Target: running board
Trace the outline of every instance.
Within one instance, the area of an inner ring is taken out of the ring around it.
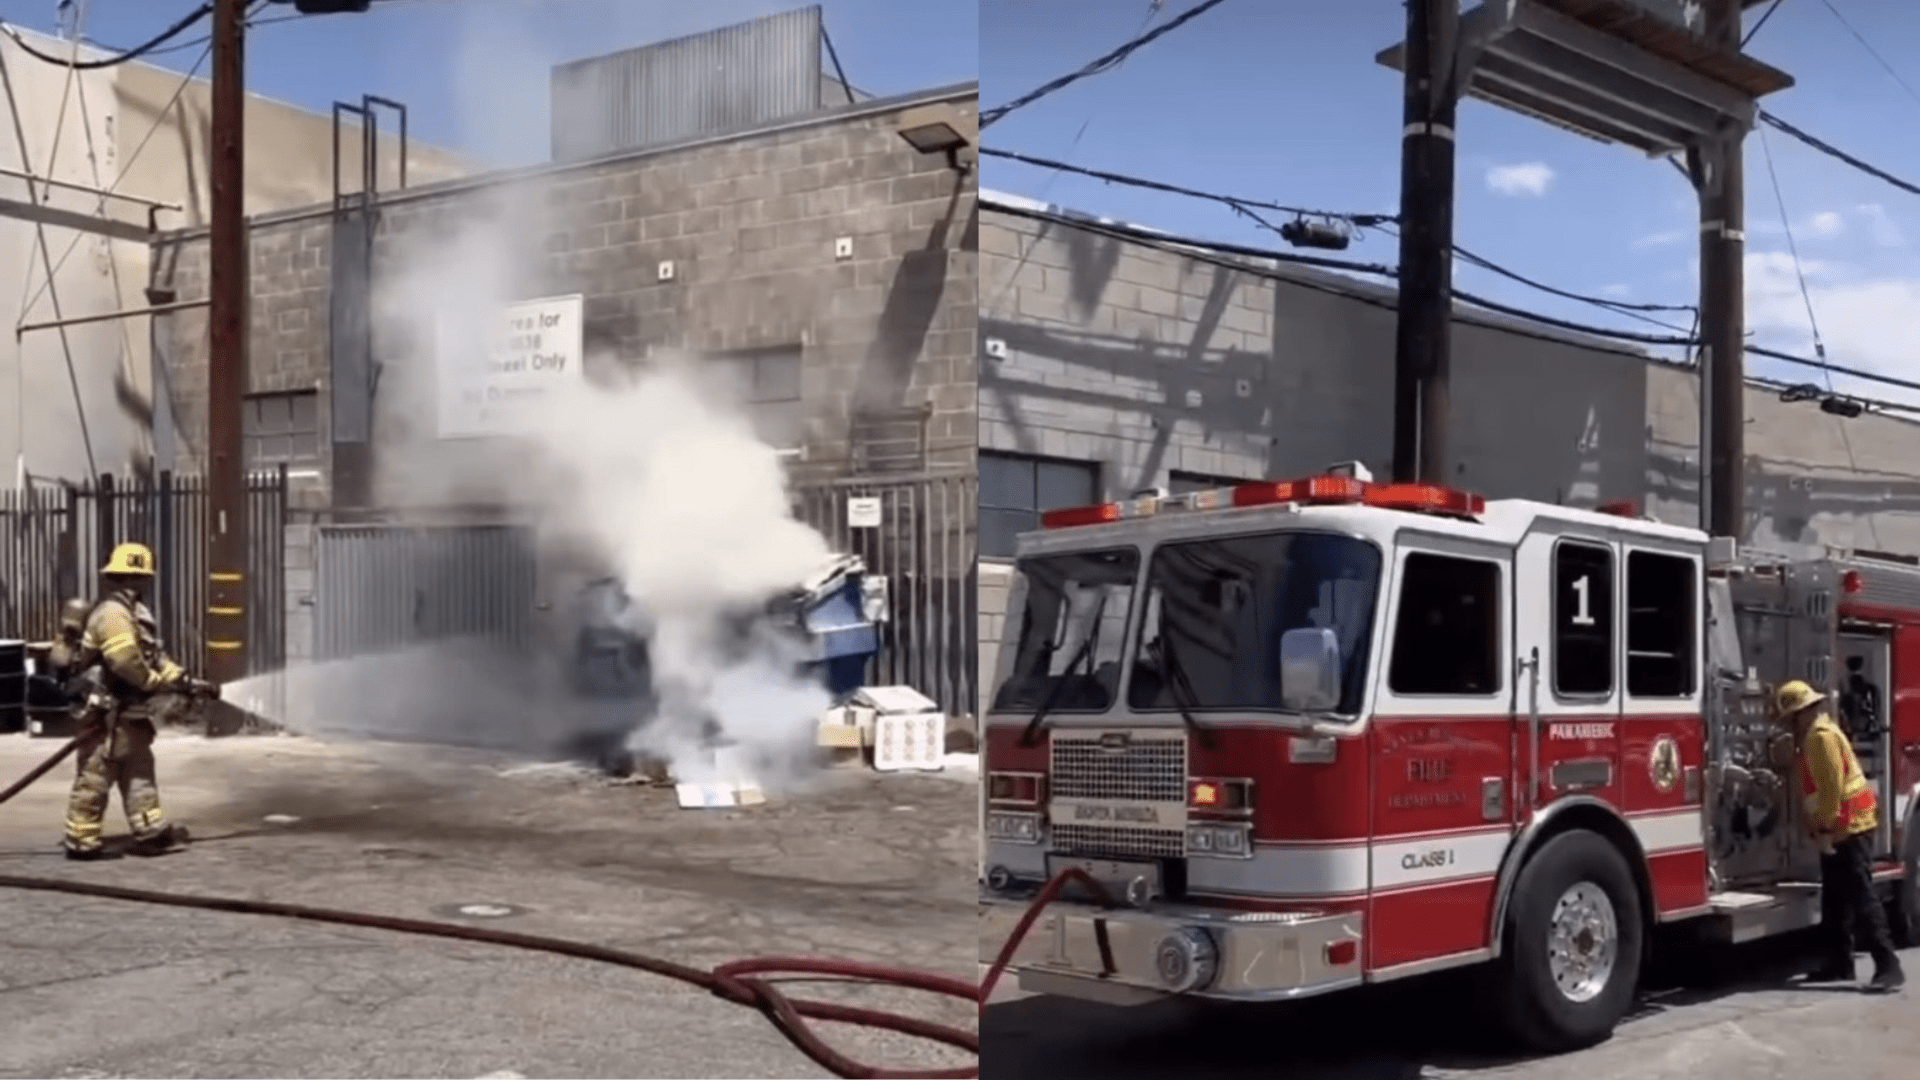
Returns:
[[[1784,882],[1762,891],[1716,893],[1709,896],[1710,915],[1704,919],[1702,928],[1709,937],[1724,943],[1737,944],[1816,926],[1820,921],[1820,885],[1812,882]]]

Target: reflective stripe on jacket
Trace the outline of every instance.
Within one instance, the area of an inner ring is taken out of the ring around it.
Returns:
[[[1803,794],[1809,821],[1816,828],[1850,836],[1873,831],[1878,827],[1878,800],[1860,767],[1849,740],[1830,716],[1822,712],[1815,720],[1805,736],[1800,755]]]
[[[112,694],[122,705],[139,704],[152,694],[174,687],[183,672],[161,649],[153,618],[144,604],[123,594],[114,594],[101,601],[89,617],[82,638],[82,649],[97,657],[109,676],[108,683]]]

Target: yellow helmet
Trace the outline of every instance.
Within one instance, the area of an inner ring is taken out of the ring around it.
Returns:
[[[102,575],[127,575],[152,577],[155,572],[153,552],[146,546],[138,543],[122,543],[114,548],[107,563],[101,570]]]
[[[1779,687],[1775,694],[1775,713],[1777,717],[1784,720],[1806,709],[1826,701],[1827,695],[1814,689],[1806,682],[1799,680],[1790,680]]]

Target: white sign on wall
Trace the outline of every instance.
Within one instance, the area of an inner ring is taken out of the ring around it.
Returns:
[[[481,438],[525,433],[530,409],[556,390],[584,381],[583,330],[583,296],[574,295],[523,301],[507,305],[492,325],[472,326],[457,316],[444,316],[438,329],[438,432],[441,439]]]

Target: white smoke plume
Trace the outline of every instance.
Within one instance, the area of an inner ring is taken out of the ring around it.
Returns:
[[[449,348],[474,353],[467,362],[486,363],[477,338],[499,324],[504,303],[577,291],[545,241],[572,231],[572,206],[536,179],[461,197],[462,209],[406,222],[394,211],[393,247],[377,271],[376,343],[385,360],[376,398],[377,499],[382,505],[435,511],[487,503],[537,523],[545,565],[572,564],[578,581],[544,573],[541,591],[554,619],[537,658],[505,657],[471,643],[431,647],[289,673],[271,694],[240,687],[296,729],[377,737],[480,743],[543,753],[585,734],[624,739],[634,752],[664,759],[680,780],[711,779],[713,743],[731,744],[766,787],[797,777],[811,756],[815,721],[829,701],[825,690],[799,675],[794,643],[758,630],[743,633],[734,617],[799,584],[831,554],[823,537],[791,516],[780,457],[757,438],[745,412],[695,355],[633,357],[588,341],[590,379],[542,400],[517,439],[447,441],[436,437],[438,353]],[[570,588],[600,574],[620,578],[634,602],[625,618],[648,638],[657,715],[649,718],[633,703],[584,701],[568,690],[565,664],[574,643]],[[499,27],[469,26],[476,63],[494,54],[502,38]]]

